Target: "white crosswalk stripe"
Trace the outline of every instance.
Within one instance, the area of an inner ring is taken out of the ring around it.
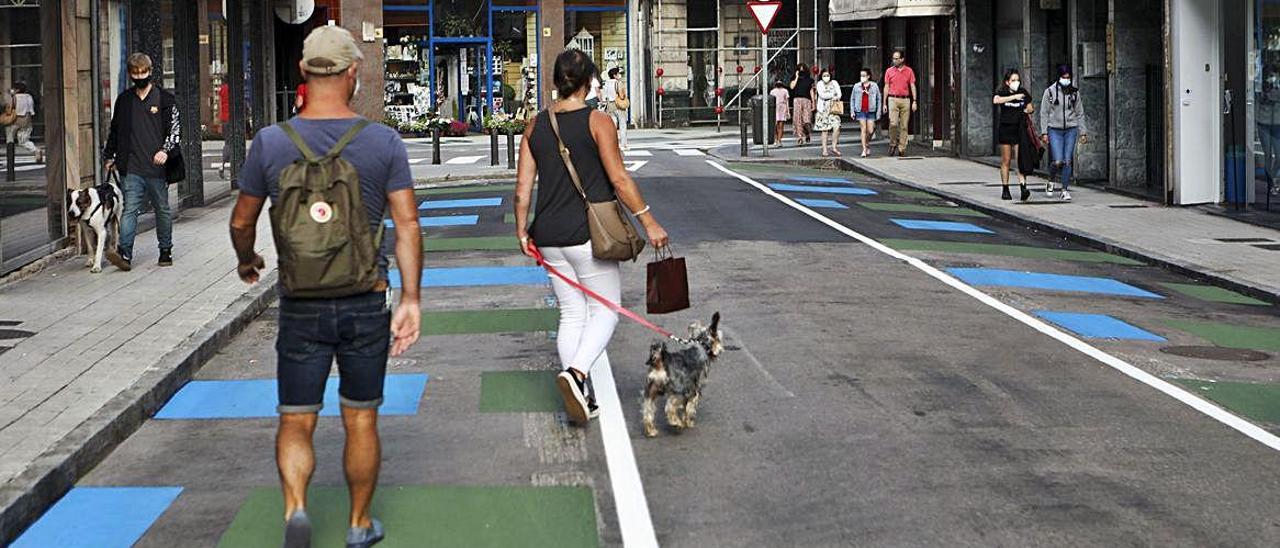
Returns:
[[[682,156],[702,156],[706,155],[701,151],[696,149],[675,149],[674,151],[677,155]]]
[[[653,153],[647,150],[628,150],[623,152],[625,156],[651,157]]]
[[[645,160],[635,160],[626,162],[626,166],[627,171],[633,172],[637,171],[649,162]]]
[[[480,160],[485,157],[482,155],[478,155],[476,156],[461,156],[449,159],[444,163],[449,164],[457,165],[462,164],[472,164]]]

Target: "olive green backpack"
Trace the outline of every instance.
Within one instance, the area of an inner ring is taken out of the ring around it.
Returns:
[[[361,118],[324,156],[317,156],[288,122],[278,124],[304,156],[282,170],[279,177],[277,198],[271,203],[270,218],[279,261],[279,272],[285,295],[296,298],[335,298],[373,291],[380,280],[378,257],[383,231],[381,223],[375,235],[371,233],[368,216],[362,201],[359,177],[353,165],[339,156],[341,152],[370,121]]]

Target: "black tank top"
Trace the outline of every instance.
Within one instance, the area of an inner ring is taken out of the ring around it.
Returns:
[[[570,177],[558,150],[556,139],[550,124],[549,112],[543,111],[537,117],[530,139],[530,148],[537,165],[538,189],[534,220],[530,230],[531,239],[540,247],[568,247],[587,243],[590,239],[584,204]],[[594,203],[617,199],[605,172],[595,141],[590,132],[589,122],[592,109],[585,107],[579,110],[557,113],[557,119],[561,135],[570,153],[589,200]]]

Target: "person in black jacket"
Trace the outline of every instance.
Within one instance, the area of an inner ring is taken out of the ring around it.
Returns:
[[[173,94],[152,83],[152,59],[144,53],[134,53],[126,60],[132,87],[120,94],[116,100],[108,137],[103,153],[107,171],[120,170],[125,200],[118,249],[107,254],[108,259],[121,270],[130,271],[138,214],[144,200],[149,201],[155,211],[160,266],[172,266],[172,221],[167,184],[182,180],[185,171],[180,152],[179,111]]]

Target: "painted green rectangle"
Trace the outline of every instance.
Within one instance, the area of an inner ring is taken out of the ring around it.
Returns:
[[[421,333],[426,336],[437,335],[516,332],[538,332],[555,331],[558,327],[559,313],[557,308],[530,309],[459,310],[453,311],[424,311],[421,329]]]
[[[415,195],[420,196],[430,196],[472,193],[491,192],[495,193],[510,192],[514,190],[515,184],[495,184],[493,185],[472,185],[421,189],[415,190]]]
[[[1175,283],[1161,283],[1161,285],[1188,296],[1205,301],[1233,304],[1239,304],[1261,306],[1267,306],[1269,303],[1256,299],[1219,287],[1195,284]]]
[[[871,210],[890,212],[906,212],[975,217],[987,218],[989,216],[981,212],[969,209],[957,207],[939,206],[932,206],[913,204],[878,202],[858,202],[858,205]]]
[[[486,250],[497,250],[519,252],[517,239],[513,236],[497,236],[493,237],[466,237],[444,238],[423,238],[423,249],[428,252]]]
[[[373,497],[372,515],[384,523],[386,537],[377,548],[433,546],[453,546],[474,548],[505,547],[587,548],[599,546],[593,491],[587,487],[565,486],[538,487],[526,486],[433,486],[380,486]],[[220,548],[279,548],[283,538],[283,503],[278,487],[261,487],[253,490],[220,540]],[[313,546],[317,548],[343,548],[348,524],[348,495],[345,487],[312,487],[308,493],[307,511],[313,527]]]
[[[509,224],[515,224],[515,213],[508,213],[504,215],[504,223]],[[529,221],[532,222],[535,216],[532,212],[529,215]]]
[[[1213,382],[1195,379],[1174,379],[1174,382],[1187,387],[1190,391],[1217,403],[1232,412],[1256,421],[1276,424],[1280,424],[1280,385],[1274,384],[1231,382]]]
[[[563,402],[555,384],[555,377],[558,371],[503,371],[482,373],[481,384],[480,411],[498,413],[529,412],[555,412],[563,409]]]
[[[938,196],[923,191],[915,190],[891,189],[887,189],[887,191],[901,197],[927,199],[943,199]]]
[[[882,239],[882,243],[899,250],[935,251],[940,252],[989,255],[1039,259],[1051,259],[1084,262],[1107,263],[1126,265],[1141,265],[1142,263],[1123,257],[1102,252],[1066,250],[1012,245],[908,239]]]
[[[1264,351],[1280,351],[1280,328],[1255,327],[1220,323],[1186,320],[1163,320],[1165,325],[1188,332],[1223,347]]]

